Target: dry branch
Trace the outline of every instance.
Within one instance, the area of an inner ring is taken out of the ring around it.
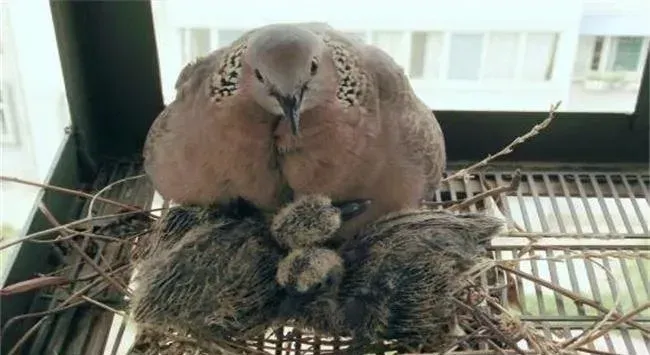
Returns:
[[[52,185],[39,183],[26,180],[14,177],[4,176],[0,175],[0,181],[5,181],[17,183],[37,187],[81,197],[92,199],[95,195],[83,192],[84,191],[73,190]],[[97,197],[97,200],[106,203],[132,211],[143,211],[140,208],[133,206],[125,204],[112,200],[100,197]]]
[[[523,135],[518,137],[505,147],[498,152],[492,155],[489,155],[484,159],[466,168],[460,170],[453,174],[448,176],[441,181],[446,182],[453,179],[460,178],[481,167],[483,167],[496,158],[509,154],[513,151],[515,147],[525,142],[529,139],[537,135],[544,129],[549,126],[551,122],[556,118],[555,114],[561,103],[559,100],[557,103],[551,106],[547,118],[540,123],[536,125],[528,132]]]
[[[505,186],[500,186],[473,196],[462,201],[446,209],[452,211],[456,211],[461,210],[470,206],[471,205],[488,197],[497,196],[505,192],[510,192],[515,191],[518,189],[521,179],[521,170],[516,170],[513,176],[513,178],[510,184]]]

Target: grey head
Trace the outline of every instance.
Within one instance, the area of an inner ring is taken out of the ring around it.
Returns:
[[[295,249],[288,254],[278,265],[276,276],[276,280],[280,286],[284,287],[290,294],[299,294],[304,295],[321,292],[329,289],[336,288],[342,279],[344,271],[343,259],[334,251],[326,248],[305,248],[303,249]]]
[[[344,276],[344,267],[343,260],[335,251],[324,248],[306,248],[302,249],[295,249],[279,262],[276,275],[276,280],[280,286],[284,288],[286,296],[279,308],[279,316],[284,317],[296,316],[305,311],[305,307],[316,304],[328,304],[333,305],[336,301],[340,284]]]
[[[289,121],[293,134],[298,135],[300,127],[300,115],[305,111],[324,103],[327,99],[330,92],[335,92],[335,84],[332,62],[325,60],[328,50],[326,44],[320,36],[302,26],[291,24],[277,24],[263,27],[252,33],[247,42],[247,47],[244,61],[248,64],[249,72],[244,74],[248,79],[253,98],[260,106],[273,115],[280,116]]]

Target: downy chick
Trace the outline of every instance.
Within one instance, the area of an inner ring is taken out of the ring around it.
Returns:
[[[132,302],[132,314],[137,322],[162,327],[171,327],[188,331],[198,337],[206,339],[257,336],[272,323],[276,313],[282,291],[275,281],[277,266],[282,257],[282,252],[270,237],[265,218],[260,213],[241,218],[234,218],[221,210],[195,210],[175,206],[161,223],[160,229],[168,231],[167,242],[154,249],[138,266],[137,285]]]
[[[485,247],[502,226],[501,220],[479,214],[455,214],[428,210],[406,210],[387,215],[362,230],[356,239],[346,242],[337,255],[343,259],[343,267],[338,266],[341,261],[330,255],[331,251],[316,252],[298,249],[290,260],[283,260],[278,267],[278,279],[282,285],[293,289],[291,315],[306,326],[317,327],[331,335],[352,336],[356,343],[353,351],[359,351],[369,344],[383,340],[396,340],[410,347],[425,345],[434,350],[443,348],[449,339],[456,307],[451,295],[462,283],[462,273],[478,263],[485,251]],[[293,216],[293,220],[308,219],[313,215]],[[312,226],[327,221],[309,221]],[[344,275],[340,277],[339,270],[344,270]]]

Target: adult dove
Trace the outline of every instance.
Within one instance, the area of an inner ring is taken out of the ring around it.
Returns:
[[[364,225],[386,213],[419,205],[422,198],[438,186],[446,162],[444,138],[441,129],[432,112],[415,94],[404,72],[389,55],[378,48],[352,39],[323,23],[270,24],[250,31],[228,47],[220,49],[188,66],[179,75],[176,100],[161,114],[150,131],[145,150],[145,169],[162,195],[182,203],[207,203],[241,196],[261,207],[276,208],[282,203],[284,187],[288,187],[296,197],[308,194],[325,194],[333,200],[369,199],[373,202],[364,213],[344,223],[338,233],[342,237],[349,237]]]

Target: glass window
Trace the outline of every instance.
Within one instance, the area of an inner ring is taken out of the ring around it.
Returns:
[[[598,70],[600,66],[604,40],[604,37],[600,36],[598,36],[597,38],[596,36],[593,46],[593,55],[591,59],[591,63],[590,68],[592,70]]]
[[[200,56],[207,54],[210,50],[210,30],[207,28],[185,28],[181,30],[181,45],[183,50],[182,57],[184,62],[189,62]]]
[[[413,32],[411,36],[411,51],[410,74],[411,78],[416,79],[434,79],[439,78],[440,73],[441,55],[443,50],[444,34],[437,32]]]
[[[636,71],[639,63],[642,51],[643,41],[643,37],[620,37],[615,40],[613,59],[611,65],[611,69],[614,71]]]
[[[377,31],[372,33],[372,43],[386,52],[393,57],[398,64],[404,67],[409,58],[407,51],[405,37],[407,32],[401,31]]]
[[[483,48],[483,34],[452,34],[449,53],[449,67],[447,75],[447,79],[458,80],[478,80],[481,67],[481,59]]]
[[[335,28],[364,42],[378,46],[392,56],[410,78],[418,95],[431,107],[443,110],[545,110],[552,101],[562,100],[560,111],[585,111],[628,112],[634,109],[649,42],[646,20],[639,22],[639,13],[647,13],[647,1],[628,1],[615,7],[602,5],[597,1],[589,1],[580,6],[557,2],[549,6],[548,10],[518,8],[506,16],[494,8],[494,14],[487,13],[479,20],[467,18],[467,7],[459,3],[439,5],[442,21],[434,13],[429,20],[423,20],[420,13],[430,13],[430,6],[424,3],[409,3],[409,9],[414,15],[404,20],[375,20],[385,15],[370,13],[365,19],[358,16],[334,16],[314,18],[314,11],[290,6],[288,1],[279,0],[282,16],[269,12],[238,18],[237,14],[253,3],[244,1],[236,5],[232,14],[221,14],[219,6],[206,2],[199,7],[188,8],[181,0],[153,1],[158,49],[160,53],[161,73],[166,103],[174,96],[173,83],[186,62],[211,49],[227,45],[244,32],[255,27],[284,21],[297,22],[325,21]],[[180,28],[188,31],[187,36],[178,36]],[[501,16],[497,26],[491,19]],[[563,14],[562,18],[553,19],[558,12]]]
[[[242,30],[219,30],[218,33],[218,46],[219,48],[224,47],[229,45],[241,36],[246,31]]]
[[[48,2],[0,2],[0,92],[0,126],[2,130],[0,140],[0,168],[2,175],[37,182],[43,182],[52,168],[65,136],[65,128],[69,123],[69,112],[50,7]],[[3,181],[0,185],[0,241],[5,242],[22,234],[34,205],[35,199],[40,190],[34,187]],[[19,247],[17,245],[0,251],[0,283],[4,282],[6,275]]]
[[[359,31],[342,31],[346,34],[351,37],[364,43],[367,42],[368,36],[367,37],[367,32]]]
[[[515,33],[490,33],[487,39],[487,43],[486,54],[484,63],[483,76],[484,79],[514,79],[517,66],[519,39],[519,34]]]
[[[527,35],[522,70],[522,78],[527,81],[542,81],[549,80],[552,74],[553,64],[557,42],[557,35],[553,34],[542,34],[532,33]]]

